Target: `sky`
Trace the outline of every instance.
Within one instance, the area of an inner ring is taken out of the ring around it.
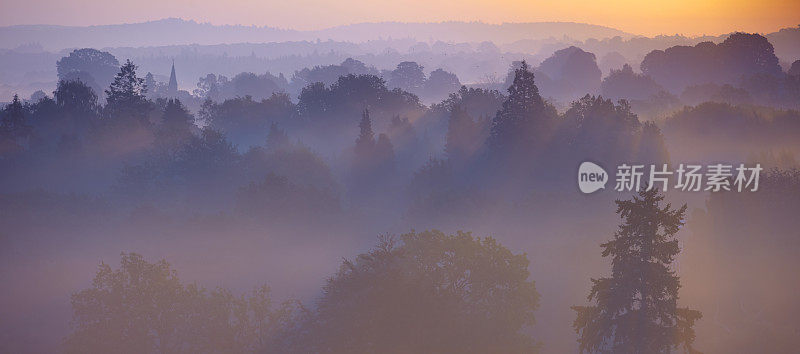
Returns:
[[[352,0],[326,1],[304,0],[222,0],[147,0],[129,1],[107,0],[3,0],[0,16],[0,26],[30,24],[77,25],[81,26],[140,22],[173,17],[221,25],[253,25],[302,30],[317,29],[362,22],[398,21],[405,22],[478,21],[490,23],[556,21],[579,22],[608,26],[631,33],[650,36],[659,34],[716,35],[737,31],[768,33],[787,27],[797,27],[800,23],[800,0],[733,0],[611,1],[571,0],[548,1],[528,0],[445,0],[441,1],[421,0],[400,1]]]

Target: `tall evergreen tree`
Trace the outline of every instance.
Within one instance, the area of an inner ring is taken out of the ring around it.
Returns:
[[[25,108],[22,104],[17,95],[15,94],[11,103],[6,106],[2,111],[0,122],[0,158],[23,150],[22,140],[31,136],[31,128],[26,124],[25,117]]]
[[[2,119],[0,122],[0,127],[2,127],[3,132],[10,134],[16,137],[18,136],[25,135],[28,131],[28,127],[25,121],[24,107],[16,94],[13,97],[12,102],[5,107],[3,112]]]
[[[356,154],[367,154],[371,153],[374,147],[375,143],[374,133],[372,127],[371,120],[369,114],[369,110],[365,109],[362,115],[362,118],[359,123],[360,133],[356,141]]]
[[[129,60],[120,68],[120,72],[115,77],[108,90],[105,91],[107,96],[107,104],[106,108],[111,116],[117,116],[121,115],[125,116],[138,118],[142,120],[146,119],[149,109],[149,103],[146,97],[147,89],[143,78],[137,77],[136,72],[137,66]]]
[[[592,279],[593,284],[588,299],[597,303],[592,306],[572,306],[578,314],[573,326],[578,334],[581,352],[621,353],[667,353],[680,347],[689,352],[693,351],[691,346],[695,338],[693,324],[703,316],[699,311],[677,307],[679,278],[671,266],[680,249],[675,236],[684,222],[686,205],[674,210],[670,204],[660,207],[664,197],[656,189],[640,191],[632,200],[616,201],[618,213],[624,220],[611,241],[601,244],[604,257],[612,256],[612,275],[608,278]]]
[[[193,136],[194,122],[194,117],[178,99],[169,99],[163,111],[161,123],[156,132],[156,145],[162,148],[170,149],[174,149],[179,147],[185,143]]]
[[[501,110],[497,111],[491,127],[491,131],[488,143],[492,151],[498,154],[507,156],[513,152],[524,151],[528,154],[533,149],[539,148],[545,142],[557,114],[552,105],[546,104],[539,92],[538,88],[535,84],[534,74],[524,60],[519,68],[515,70],[513,82],[508,89],[509,97],[503,102]]]

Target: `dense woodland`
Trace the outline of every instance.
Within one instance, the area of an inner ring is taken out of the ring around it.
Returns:
[[[294,71],[291,76],[243,72],[231,77],[212,72],[198,78],[194,90],[179,90],[175,74],[163,82],[128,60],[94,48],[76,49],[57,61],[58,85],[52,93],[37,92],[28,99],[15,96],[0,112],[0,230],[2,281],[14,287],[0,301],[22,304],[0,315],[0,351],[141,352],[455,353],[588,352],[789,352],[800,345],[797,293],[800,240],[800,174],[795,156],[800,150],[800,59],[782,68],[768,39],[758,34],[735,33],[720,41],[652,50],[638,64],[621,62],[605,75],[594,53],[576,46],[562,47],[540,62],[513,61],[504,78],[466,86],[455,73],[404,60],[393,70],[379,70],[351,57],[335,65],[317,65]],[[573,176],[582,160],[601,164],[758,163],[765,167],[760,191],[706,193],[658,192],[579,194]]]

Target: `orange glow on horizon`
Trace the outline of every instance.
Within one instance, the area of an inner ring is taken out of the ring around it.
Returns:
[[[407,22],[480,21],[490,23],[555,21],[578,22],[607,26],[631,33],[650,36],[661,34],[716,35],[737,31],[766,33],[800,24],[800,0],[767,0],[760,2],[741,0],[723,1],[719,0],[701,1],[680,0],[647,2],[626,0],[608,1],[571,0],[556,2],[516,0],[485,1],[469,0],[425,1],[421,0],[395,1],[342,0],[338,1],[295,0],[290,3],[277,1],[237,0],[223,2],[208,0],[143,0],[135,2],[122,2],[99,0],[80,0],[68,2],[53,0],[31,0],[6,3],[0,17],[0,25],[36,24],[87,25],[129,23],[175,17],[220,25],[226,24],[257,25],[291,29],[308,30],[364,22],[397,21]]]

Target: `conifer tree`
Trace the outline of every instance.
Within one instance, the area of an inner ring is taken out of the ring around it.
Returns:
[[[369,114],[369,110],[365,109],[362,114],[362,118],[359,123],[360,133],[356,141],[356,153],[362,155],[366,155],[371,153],[375,145],[374,133],[371,126],[371,120]]]
[[[145,96],[147,89],[143,78],[137,77],[136,72],[137,66],[133,64],[129,59],[120,69],[120,71],[115,77],[108,90],[105,91],[107,96],[107,104],[106,109],[111,116],[122,116],[138,118],[143,121],[147,120],[147,115],[149,111],[149,102]]]
[[[503,103],[501,108],[496,114],[492,123],[488,144],[492,153],[497,157],[512,157],[516,153],[524,153],[529,155],[540,150],[547,141],[557,114],[552,105],[547,104],[541,96],[535,82],[533,73],[524,60],[519,68],[515,70],[513,82],[508,89],[509,96]]]
[[[632,200],[616,201],[618,214],[624,219],[613,239],[601,245],[604,257],[612,257],[612,277],[592,279],[593,285],[588,298],[596,305],[571,307],[578,313],[573,325],[579,337],[580,352],[623,353],[668,353],[672,350],[681,348],[688,352],[694,351],[691,346],[695,338],[693,325],[702,316],[699,311],[677,307],[679,278],[671,266],[680,249],[675,236],[683,222],[687,205],[675,210],[669,203],[664,207],[659,206],[664,198],[656,189],[640,191]]]
[[[25,108],[15,93],[11,103],[6,106],[0,113],[0,158],[23,150],[22,140],[31,136],[31,128],[26,123],[25,112]]]
[[[12,102],[5,107],[0,123],[0,127],[6,132],[14,136],[23,135],[27,132],[29,128],[26,124],[25,119],[24,106],[16,93],[13,97]]]

